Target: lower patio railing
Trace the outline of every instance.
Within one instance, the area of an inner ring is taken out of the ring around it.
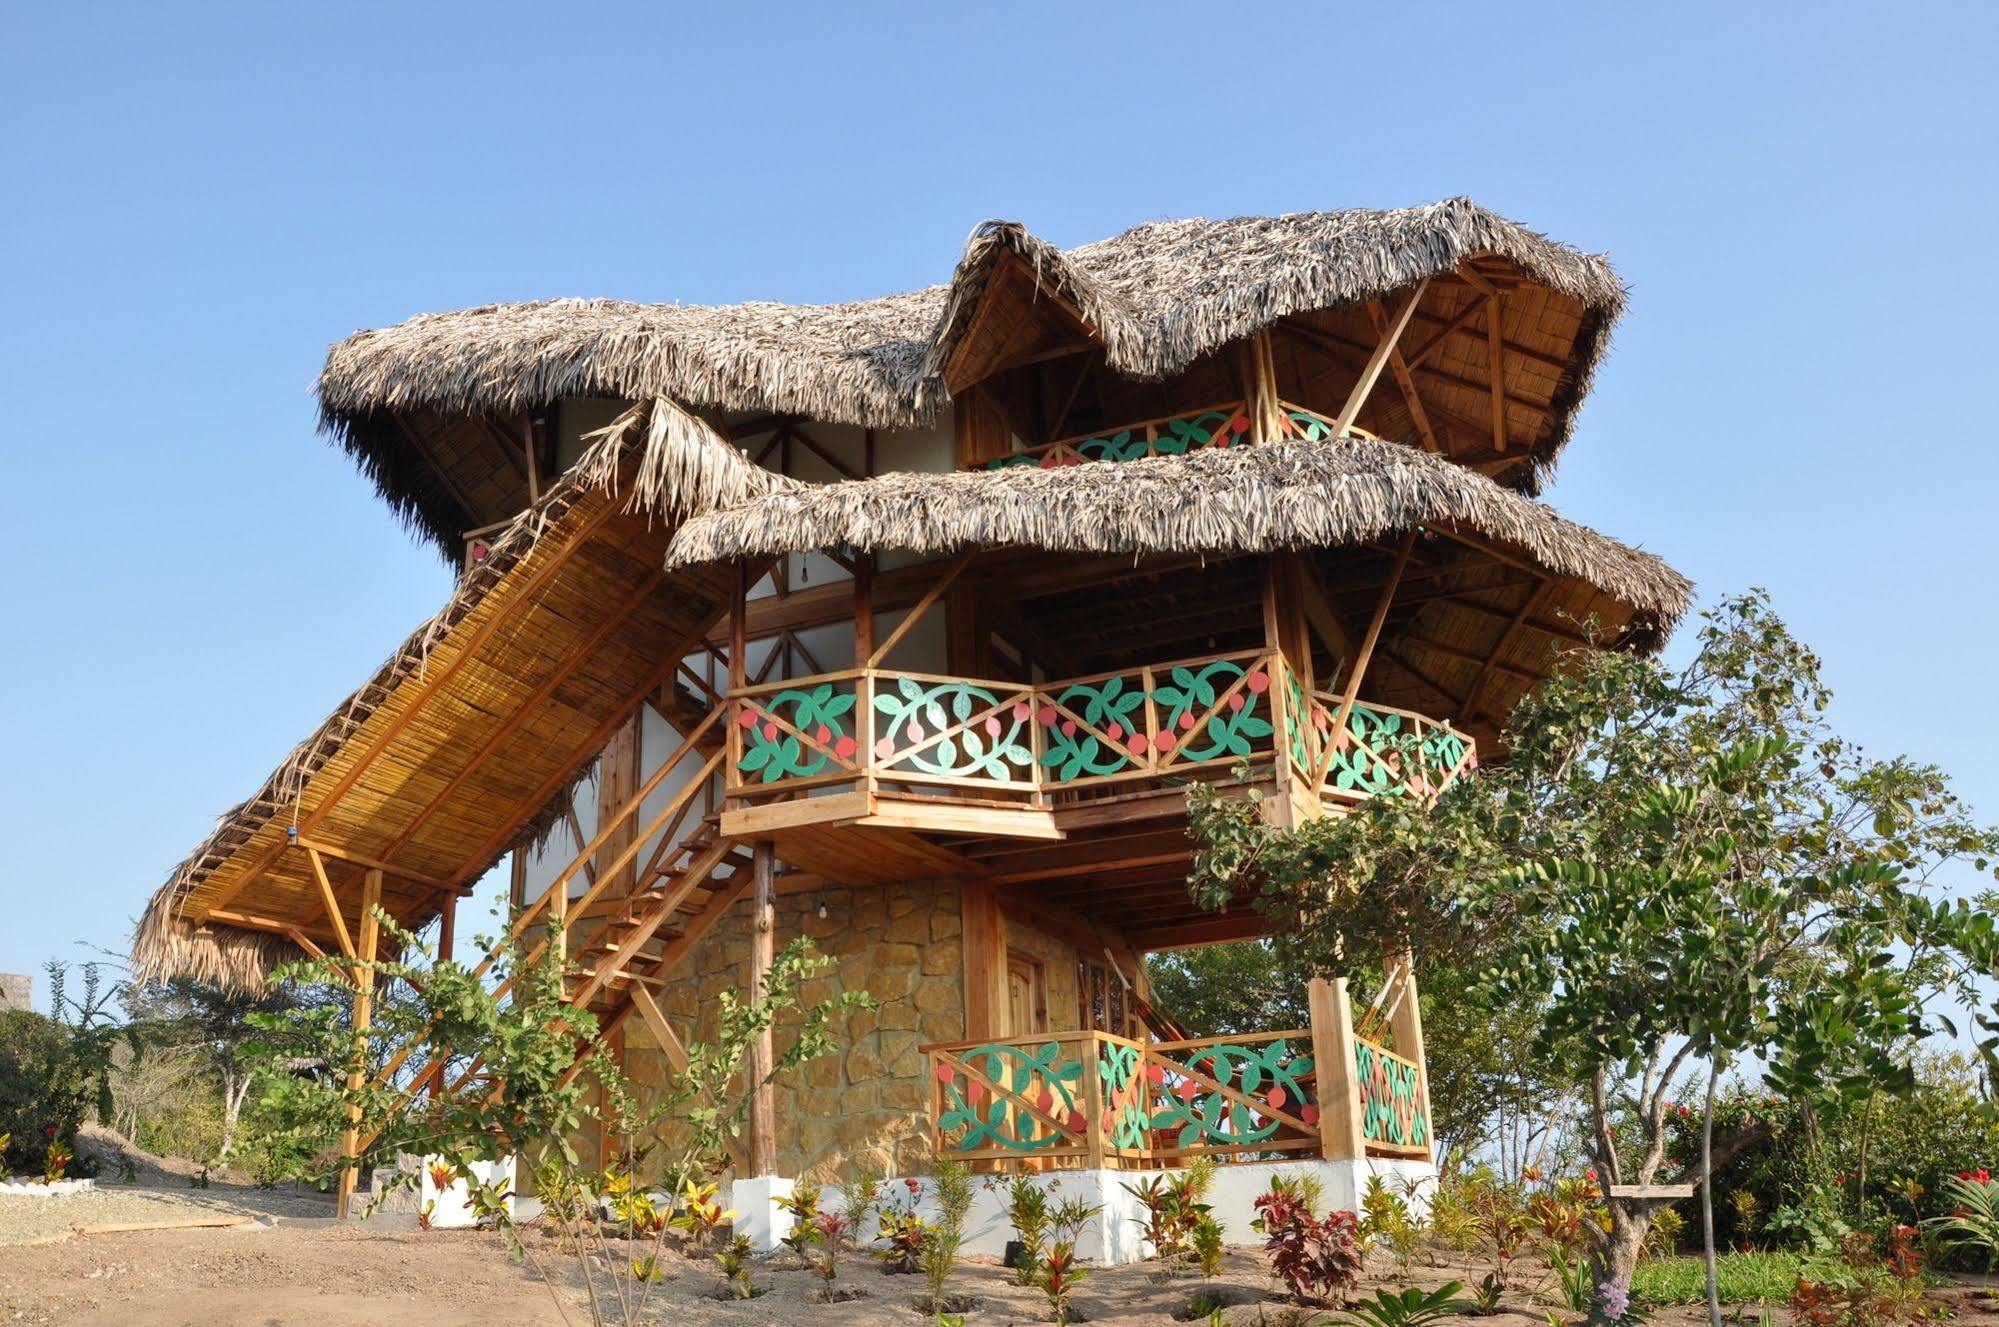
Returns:
[[[1311,1031],[1294,1030],[1169,1042],[1139,1041],[1101,1032],[1077,1032],[929,1046],[936,1153],[999,1169],[1021,1164],[1039,1168],[1145,1169],[1174,1166],[1198,1154],[1236,1162],[1306,1157],[1355,1158],[1361,1155],[1429,1158],[1430,1123],[1418,1064],[1371,1041],[1350,1038],[1343,1056],[1337,1038],[1321,1039],[1334,1059],[1332,1072],[1321,1073]]]

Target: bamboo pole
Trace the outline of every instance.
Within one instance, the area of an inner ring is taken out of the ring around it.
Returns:
[[[351,1023],[358,1064],[348,1075],[347,1090],[351,1096],[360,1092],[365,1081],[365,1049],[371,1024],[375,977],[372,968],[366,966],[377,958],[380,926],[375,914],[380,903],[383,875],[379,869],[370,869],[364,878],[357,958],[356,985]],[[359,1174],[361,1108],[357,1101],[350,1101],[346,1109],[347,1123],[342,1142],[343,1167],[338,1181],[336,1219],[347,1219]]]
[[[1353,1028],[1345,978],[1329,981],[1315,977],[1309,982],[1308,993],[1320,1116],[1321,1156],[1328,1160],[1360,1160],[1366,1153]]]

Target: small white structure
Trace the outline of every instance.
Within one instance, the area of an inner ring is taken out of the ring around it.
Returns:
[[[1370,1178],[1378,1177],[1422,1215],[1436,1184],[1436,1170],[1429,1161],[1378,1157],[1355,1161],[1304,1160],[1217,1166],[1207,1200],[1228,1244],[1249,1244],[1261,1239],[1250,1223],[1255,1217],[1254,1201],[1277,1176],[1316,1176],[1322,1188],[1321,1209],[1358,1211]],[[1077,1254],[1088,1262],[1112,1265],[1140,1262],[1153,1252],[1141,1237],[1146,1215],[1144,1204],[1124,1187],[1159,1176],[1173,1178],[1178,1170],[1136,1171],[1088,1169],[1036,1173],[1029,1177],[1055,1201],[1076,1198],[1102,1209],[1080,1233]],[[735,1181],[728,1204],[740,1213],[734,1227],[761,1253],[778,1248],[792,1221],[774,1200],[792,1193],[794,1181],[780,1178]],[[1007,1188],[1011,1175],[974,1176],[974,1201],[967,1219],[962,1252],[999,1258],[1014,1235],[1008,1216]],[[928,1221],[940,1215],[930,1181],[919,1179],[916,1212]],[[907,1180],[890,1180],[882,1190],[891,1203],[907,1192]],[[827,1210],[841,1210],[841,1194],[829,1187],[820,1201]],[[872,1221],[854,1235],[863,1245],[874,1240],[877,1234]]]
[[[441,1158],[427,1157],[423,1159],[419,1183],[419,1211],[428,1207],[430,1228],[435,1229],[461,1229],[476,1226],[479,1219],[470,1202],[470,1188],[462,1174],[440,1189],[432,1172],[432,1166],[440,1162]],[[514,1157],[507,1157],[492,1162],[474,1163],[470,1168],[480,1184],[495,1186],[509,1195],[501,1204],[509,1215],[513,1214],[516,1165]]]
[[[96,1187],[95,1179],[79,1178],[51,1183],[35,1179],[0,1179],[0,1196],[10,1197],[50,1198],[68,1196],[94,1191]]]

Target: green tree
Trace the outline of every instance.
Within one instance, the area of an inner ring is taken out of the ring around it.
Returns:
[[[1605,1186],[1664,1180],[1668,1104],[1697,1065],[1710,1088],[1727,1067],[1757,1056],[1779,1094],[1825,1100],[1908,1087],[1907,1047],[1949,1023],[1925,1002],[1939,993],[1975,998],[1971,982],[1999,959],[1990,917],[1926,892],[1939,870],[1962,861],[1984,870],[1999,836],[1971,820],[1939,769],[1905,760],[1875,761],[1829,730],[1818,658],[1793,638],[1758,594],[1709,613],[1684,668],[1617,651],[1577,651],[1514,711],[1507,733],[1509,760],[1455,786],[1433,805],[1384,801],[1292,831],[1268,831],[1217,796],[1196,794],[1197,897],[1211,902],[1250,877],[1265,907],[1330,969],[1371,967],[1400,947],[1440,952],[1445,964],[1477,974],[1468,990],[1485,1008],[1536,1007],[1535,1049],[1587,1093],[1589,1149]],[[1598,1257],[1601,1283],[1626,1281],[1661,1199],[1609,1195],[1612,1224]],[[1715,1140],[1710,1112],[1700,1162],[1676,1168],[1674,1183],[1697,1177],[1758,1136],[1755,1120]]]
[[[178,977],[134,990],[127,994],[127,1010],[134,1021],[143,1025],[154,1053],[178,1051],[192,1055],[214,1079],[221,1103],[221,1133],[217,1156],[225,1158],[235,1149],[240,1116],[253,1084],[251,1047],[264,1036],[250,1016],[279,1014],[297,1003],[284,984],[272,984],[264,994],[253,994]]]

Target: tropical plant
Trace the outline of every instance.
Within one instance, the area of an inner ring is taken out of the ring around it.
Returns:
[[[1046,1245],[1050,1212],[1047,1193],[1029,1174],[1018,1174],[1008,1184],[1008,1212],[1010,1224],[1023,1249],[1015,1268],[1018,1283],[1023,1286],[1033,1285],[1036,1269]]]
[[[1209,1212],[1204,1212],[1196,1221],[1190,1236],[1190,1243],[1202,1276],[1211,1279],[1222,1272],[1226,1251],[1223,1228]]]
[[[741,1215],[736,1210],[725,1208],[719,1198],[719,1183],[712,1181],[699,1181],[689,1178],[683,1182],[677,1214],[672,1218],[671,1224],[689,1234],[696,1247],[706,1247],[713,1243],[723,1226],[730,1224]]]
[[[726,989],[719,992],[716,1039],[686,1045],[686,1063],[641,1099],[597,1043],[596,1019],[566,998],[572,977],[559,931],[520,938],[501,949],[491,973],[431,957],[421,942],[379,909],[372,914],[395,958],[359,965],[383,995],[373,1026],[358,1035],[340,1018],[342,999],[321,999],[281,1015],[251,1014],[264,1035],[254,1052],[273,1112],[300,1140],[326,1137],[352,1125],[384,1155],[435,1156],[462,1181],[474,1219],[497,1229],[556,1296],[555,1281],[541,1259],[549,1244],[574,1262],[595,1323],[644,1321],[654,1286],[643,1259],[659,1253],[670,1221],[650,1195],[655,1186],[680,1195],[679,1225],[704,1242],[736,1215],[721,1208],[715,1184],[700,1178],[718,1169],[747,1112],[753,1084],[740,1072],[749,1052],[787,1014],[796,1034],[774,1061],[772,1079],[832,1050],[831,1022],[837,1013],[873,1003],[861,992],[807,1005],[800,992],[829,962],[801,938],[776,955],[760,996],[749,1001]],[[485,1087],[473,1091],[412,1093],[374,1070],[392,1060],[419,1069],[478,1062]],[[551,1241],[523,1240],[513,1220],[505,1158],[534,1169]],[[276,977],[352,996],[359,986],[345,956],[287,965]],[[592,1118],[604,1128],[610,1161],[594,1174],[581,1172],[571,1141]],[[304,1079],[284,1071],[300,1058],[325,1064],[335,1072]],[[747,1241],[738,1238],[719,1255],[731,1261],[747,1257]],[[728,1278],[733,1293],[748,1293],[747,1266]],[[420,1175],[405,1172],[390,1189],[416,1183]],[[678,1140],[670,1153],[659,1150],[662,1135]]]
[[[1322,1218],[1313,1214],[1293,1188],[1273,1184],[1270,1190],[1255,1199],[1256,1227],[1265,1237],[1265,1248],[1274,1274],[1297,1300],[1308,1305],[1323,1305],[1355,1284],[1365,1259],[1354,1212],[1334,1210]]]
[[[973,1200],[973,1189],[969,1168],[961,1161],[946,1158],[934,1163],[931,1174],[931,1186],[939,1212],[937,1220],[927,1230],[919,1260],[926,1281],[930,1311],[939,1318],[954,1306],[946,1300],[945,1287],[956,1265],[964,1231],[964,1225]]]
[[[1926,1228],[1935,1231],[1949,1248],[1982,1259],[1987,1274],[1999,1267],[1999,1186],[1985,1170],[1961,1172],[1945,1181],[1947,1197],[1953,1210],[1924,1224]]]
[[[1068,1327],[1073,1311],[1072,1297],[1076,1287],[1089,1273],[1078,1261],[1073,1239],[1057,1239],[1051,1244],[1036,1270],[1035,1284],[1041,1288],[1048,1299],[1052,1320],[1059,1327]]]
[[[1482,1316],[1497,1314],[1506,1286],[1496,1273],[1489,1272],[1473,1284],[1469,1298],[1472,1313]]]
[[[719,1289],[720,1296],[728,1299],[745,1300],[763,1292],[753,1282],[751,1275],[752,1245],[748,1235],[733,1235],[721,1249],[712,1256],[723,1274],[723,1281]]]
[[[1365,1246],[1385,1244],[1394,1255],[1399,1270],[1406,1275],[1411,1269],[1422,1245],[1422,1232],[1403,1197],[1389,1189],[1379,1176],[1370,1176],[1363,1197],[1359,1226]]]
[[[52,1139],[47,1145],[44,1155],[44,1181],[50,1185],[63,1181],[75,1157],[73,1150],[64,1143]]]
[[[841,1248],[854,1229],[854,1220],[844,1212],[825,1211],[818,1214],[815,1219],[818,1234],[816,1242],[820,1255],[810,1268],[830,1286],[838,1277],[838,1266]]]
[[[879,1247],[875,1251],[875,1257],[887,1273],[912,1273],[920,1269],[929,1236],[929,1226],[914,1210],[898,1207],[886,1207],[879,1213],[878,1230]]]
[[[1334,1320],[1366,1327],[1421,1327],[1463,1313],[1465,1305],[1457,1296],[1462,1287],[1462,1282],[1452,1281],[1428,1293],[1412,1286],[1401,1291],[1377,1290],[1372,1298],[1352,1302]]]
[[[814,1260],[809,1250],[822,1239],[823,1233],[819,1223],[822,1189],[817,1185],[801,1181],[795,1185],[790,1193],[776,1199],[776,1205],[791,1217],[791,1226],[781,1241],[799,1260],[801,1266],[810,1267]]]

